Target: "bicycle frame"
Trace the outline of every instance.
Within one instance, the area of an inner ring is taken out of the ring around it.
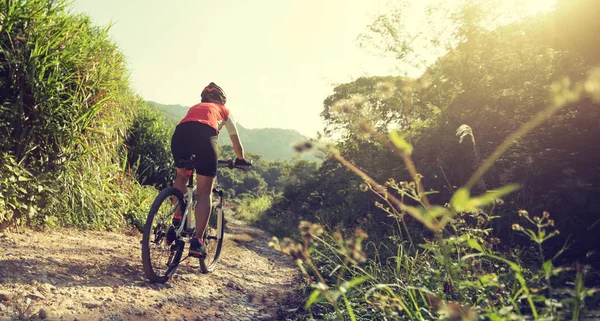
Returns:
[[[188,174],[188,178],[187,191],[184,195],[184,199],[187,205],[183,211],[181,223],[186,222],[185,224],[180,224],[176,231],[177,238],[182,240],[187,243],[189,242],[194,235],[195,229],[195,208],[196,202],[195,197],[197,197],[197,188],[194,184],[193,174],[193,170],[190,170],[185,172]],[[214,187],[212,191],[218,198],[215,200],[214,196],[211,206],[211,211],[209,214],[208,220],[210,220],[211,215],[213,215],[213,211],[217,210],[217,234],[218,236],[222,235],[223,225],[223,217],[222,213],[223,209],[223,191]],[[222,163],[226,161],[218,161]],[[177,202],[174,206],[178,206]]]

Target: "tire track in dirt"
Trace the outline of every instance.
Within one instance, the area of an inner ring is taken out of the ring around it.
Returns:
[[[0,233],[0,321],[19,319],[78,320],[278,320],[278,312],[284,299],[297,289],[299,281],[298,272],[288,259],[268,247],[269,236],[260,230],[228,217],[228,222],[221,260],[216,271],[211,274],[201,274],[198,261],[190,258],[181,263],[173,278],[165,285],[149,284],[144,277],[141,264],[140,233],[122,233],[70,230],[43,232],[29,230]]]

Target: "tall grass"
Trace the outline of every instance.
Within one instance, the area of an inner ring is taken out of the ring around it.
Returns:
[[[95,27],[87,16],[69,13],[67,1],[57,0],[15,0],[0,2],[0,126],[0,145],[3,153],[1,178],[9,181],[20,178],[17,173],[29,172],[35,179],[35,184],[24,186],[6,185],[7,194],[16,195],[18,206],[4,207],[0,220],[45,225],[66,225],[92,228],[112,228],[124,224],[124,210],[142,206],[141,200],[131,196],[139,194],[142,189],[124,169],[124,158],[127,154],[123,144],[127,131],[142,103],[129,89],[128,76],[122,54],[108,36],[108,28]]]

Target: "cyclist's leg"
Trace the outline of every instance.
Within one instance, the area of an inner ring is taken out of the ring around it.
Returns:
[[[193,136],[193,132],[191,132],[189,124],[179,124],[176,128],[171,139],[171,150],[174,162],[176,165],[180,160],[189,159],[193,152],[187,144],[188,137]],[[186,188],[187,178],[184,168],[176,168],[176,177],[173,186],[179,190],[184,194],[186,193]],[[182,210],[180,205],[175,209],[174,218],[181,219],[182,215],[181,210]],[[176,199],[172,199],[173,203],[175,203]]]
[[[202,237],[206,228],[212,205],[212,190],[214,186],[217,169],[217,138],[216,131],[207,126],[205,130],[206,139],[199,146],[198,154],[203,156],[200,159],[196,157],[196,163],[198,200],[195,211],[196,225],[196,230],[195,235],[198,239]]]
[[[178,189],[184,194],[187,192],[186,188],[186,184],[188,180],[188,176],[185,174],[186,170],[185,168],[176,168],[176,177],[173,186]]]
[[[214,186],[215,177],[205,176],[200,174],[196,176],[197,180],[198,201],[195,208],[196,228],[195,237],[201,239],[204,233],[204,231],[207,225],[211,209],[212,201],[212,190]]]
[[[186,174],[185,175],[186,169],[184,168],[176,168],[176,177],[173,186],[182,192],[182,194],[185,194],[187,189],[186,190],[186,185],[188,178]],[[181,212],[183,207],[179,206],[175,208],[174,218],[181,220],[183,214]],[[176,199],[172,199],[174,205],[177,200]]]

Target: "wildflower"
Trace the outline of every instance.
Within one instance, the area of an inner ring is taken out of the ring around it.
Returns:
[[[300,260],[304,263],[307,259],[307,256],[302,246],[303,245],[298,244],[294,242],[289,238],[285,238],[280,242],[281,253],[287,256],[289,256],[295,261]]]
[[[355,231],[355,237],[359,239],[363,240],[368,238],[368,234],[361,229],[362,228],[357,228]]]
[[[397,185],[396,181],[392,178],[389,178],[384,185],[387,186],[389,186],[396,187]]]
[[[490,240],[490,242],[494,245],[498,245],[502,242],[501,241],[500,239],[496,237],[492,237]]]
[[[513,224],[512,227],[513,230],[517,231],[521,231],[524,229],[518,224]]]
[[[310,141],[306,141],[297,144],[293,146],[294,149],[297,153],[301,153],[309,151],[314,147],[312,142]]]
[[[547,218],[546,219],[550,217],[550,213],[546,211],[544,211],[543,214],[543,218]]]
[[[367,238],[368,236],[362,229],[358,228],[355,231],[355,239],[349,241],[347,246],[351,256],[355,260],[359,262],[366,262],[366,255],[362,249],[362,243],[361,245],[362,240]]]
[[[314,224],[310,222],[306,221],[301,221],[299,228],[301,232],[301,234],[304,240],[310,243],[310,242],[314,241],[314,237],[316,237],[320,236],[323,232],[323,228],[318,224]]]
[[[337,231],[333,233],[333,236],[335,240],[340,241],[342,240],[342,236],[340,232]]]
[[[501,199],[495,199],[494,201],[494,205],[499,206],[504,205],[505,202]]]
[[[277,237],[273,237],[271,241],[271,242],[268,243],[268,246],[273,249],[277,251],[281,251],[280,244],[279,246],[279,241]]]
[[[518,212],[519,216],[523,216],[527,217],[528,216],[528,212],[525,210],[519,210]]]
[[[342,99],[335,102],[333,104],[331,107],[331,111],[335,113],[348,115],[356,111],[360,111],[364,106],[367,102],[366,96],[361,95],[354,95],[348,99]]]
[[[549,220],[548,221],[549,226],[554,226],[555,222],[555,221],[551,219]]]
[[[301,221],[299,225],[299,229],[301,230],[301,233],[304,237],[304,235],[309,233],[311,225],[311,223],[307,221]]]
[[[362,183],[359,185],[359,189],[363,192],[365,192],[369,190],[369,186],[365,183]]]

